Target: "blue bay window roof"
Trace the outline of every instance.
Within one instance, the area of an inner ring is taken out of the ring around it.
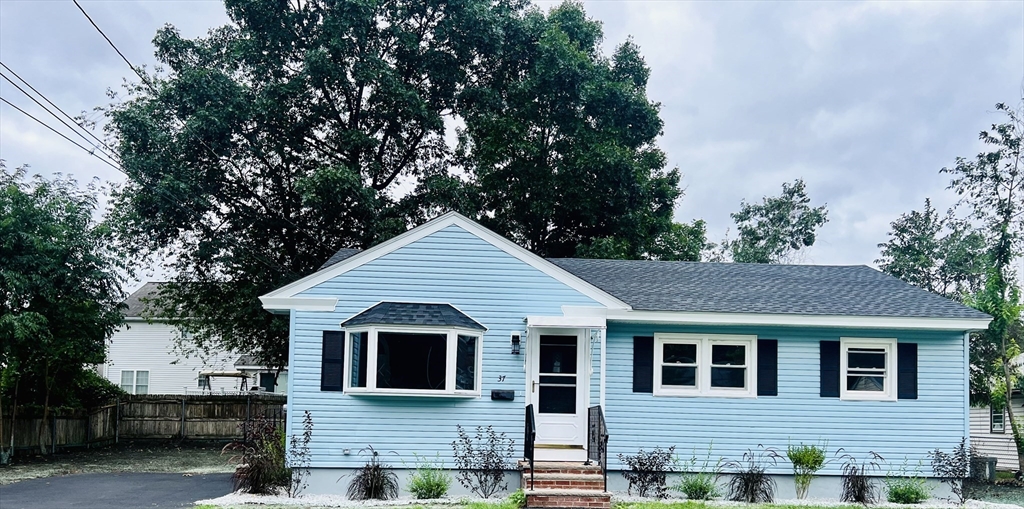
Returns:
[[[365,325],[394,325],[456,327],[483,331],[487,328],[449,304],[381,302],[341,323],[341,327],[349,327]]]

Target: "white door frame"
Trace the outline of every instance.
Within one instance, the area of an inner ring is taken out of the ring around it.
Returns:
[[[587,429],[590,377],[590,339],[585,328],[529,328],[527,350],[526,405],[533,404],[537,430],[535,456],[537,460],[548,461],[586,461]],[[538,409],[539,357],[540,335],[576,336],[577,340],[577,355],[576,414],[541,414]]]

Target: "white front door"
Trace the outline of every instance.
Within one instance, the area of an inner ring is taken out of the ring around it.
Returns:
[[[584,335],[584,329],[533,329],[530,335],[531,347],[527,350],[530,360],[527,402],[533,404],[536,417],[536,459],[546,461],[584,461],[586,457],[585,447],[587,435],[587,393],[588,385],[587,342]]]

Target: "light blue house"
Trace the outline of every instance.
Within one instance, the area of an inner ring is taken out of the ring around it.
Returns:
[[[541,258],[462,216],[451,212],[368,250],[341,250],[316,273],[260,298],[266,310],[290,314],[289,434],[297,430],[306,409],[313,417],[311,492],[345,492],[345,474],[367,461],[359,452],[370,444],[395,466],[413,466],[416,456],[450,460],[457,427],[491,426],[515,439],[518,454],[526,456],[524,429],[530,408],[536,428],[534,455],[537,461],[580,462],[605,459],[594,432],[603,418],[608,433],[607,460],[610,490],[624,489],[618,455],[673,445],[680,455],[703,454],[713,442],[713,455],[735,460],[759,445],[784,449],[790,442],[824,442],[860,457],[876,451],[892,464],[928,465],[927,453],[937,448],[950,450],[969,434],[967,333],[985,328],[991,317],[863,266],[802,266]],[[787,475],[791,467],[783,461],[771,471]],[[837,461],[821,473],[839,475]]]

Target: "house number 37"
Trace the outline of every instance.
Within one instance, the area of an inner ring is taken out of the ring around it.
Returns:
[[[505,375],[499,375],[498,378],[498,382],[504,382],[506,377]]]

